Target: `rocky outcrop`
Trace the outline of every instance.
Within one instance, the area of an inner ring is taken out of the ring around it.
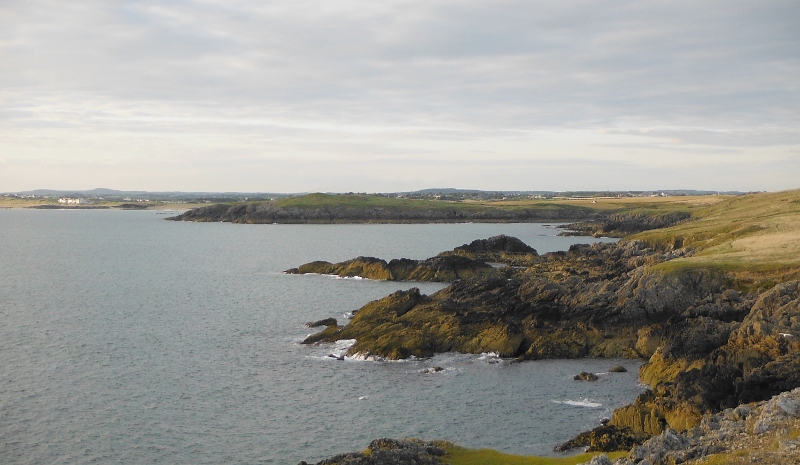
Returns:
[[[334,341],[338,339],[358,339],[350,354],[363,353],[389,358],[431,355],[436,352],[457,351],[472,353],[497,352],[503,356],[527,359],[558,358],[575,358],[589,355],[638,357],[639,329],[660,324],[673,317],[683,320],[694,311],[697,301],[716,291],[721,292],[721,280],[711,274],[668,277],[644,270],[645,265],[664,261],[681,252],[658,253],[635,241],[623,245],[599,244],[572,247],[568,252],[546,254],[524,269],[509,267],[495,270],[489,274],[459,281],[431,296],[419,296],[416,290],[408,291],[414,302],[399,315],[393,310],[397,300],[408,296],[396,294],[369,304],[358,311],[348,326],[310,337],[306,342]],[[651,331],[654,340],[658,331]],[[727,313],[722,307],[717,313]]]
[[[554,450],[558,452],[563,452],[578,448],[582,448],[588,452],[629,450],[633,447],[646,441],[650,436],[644,433],[635,431],[629,428],[621,428],[610,425],[603,425],[590,431],[582,433],[570,440],[555,447]]]
[[[697,426],[682,432],[667,429],[642,444],[632,448],[629,457],[616,460],[615,465],[670,465],[698,461],[712,454],[732,460],[738,458],[747,459],[741,462],[731,461],[735,463],[800,464],[800,388],[771,397],[770,401],[739,405],[715,414],[706,414]]]
[[[361,257],[337,263],[332,263],[325,261],[315,261],[284,271],[288,274],[306,274],[310,273],[393,281],[449,282],[492,274],[495,269],[489,262],[515,266],[534,263],[538,258],[538,253],[519,239],[504,235],[500,235],[481,240],[477,240],[425,260],[415,260],[403,258],[387,261],[373,257]]]
[[[535,249],[529,246],[519,239],[515,237],[504,235],[499,235],[484,239],[475,240],[469,244],[465,244],[454,249],[456,251],[461,251],[473,254],[497,253],[502,254],[527,254],[538,255]]]
[[[375,356],[394,359],[453,351],[472,353],[495,352],[502,356],[522,359],[573,358],[587,356],[644,357],[650,360],[640,368],[640,379],[651,387],[631,404],[615,411],[609,423],[588,434],[586,445],[605,448],[628,447],[629,439],[660,435],[669,428],[680,432],[697,427],[705,415],[749,402],[760,401],[800,385],[800,282],[787,282],[757,293],[731,287],[733,281],[721,271],[679,268],[668,273],[655,265],[692,253],[685,249],[655,250],[635,240],[617,244],[576,245],[566,252],[538,255],[519,253],[529,259],[528,265],[495,269],[485,275],[459,280],[431,296],[421,295],[417,289],[399,292],[364,306],[346,326],[331,326],[309,337],[304,343],[333,342],[340,339],[357,339],[348,355]],[[437,257],[489,253],[506,253],[513,241],[505,240],[492,243],[477,241]]]
[[[425,260],[395,259],[388,262],[382,259],[371,257],[360,257],[340,263],[331,263],[324,261],[311,262],[284,272],[288,274],[306,274],[310,273],[335,275],[343,277],[360,277],[370,279],[396,281],[412,281],[447,282],[489,274],[494,268],[485,262],[457,255],[431,257]]]
[[[443,463],[440,458],[445,455],[445,451],[434,443],[413,439],[385,439],[373,440],[365,451],[340,454],[316,463],[316,465],[437,465]],[[306,462],[302,461],[299,465],[310,465]]]
[[[560,235],[571,236],[620,237],[649,230],[669,227],[689,220],[691,215],[687,212],[670,212],[665,214],[657,215],[633,214],[613,214],[606,218],[585,222],[579,222],[566,225],[567,230]],[[683,244],[677,244],[679,248]]]

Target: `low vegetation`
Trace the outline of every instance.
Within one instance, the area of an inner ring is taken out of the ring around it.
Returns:
[[[550,457],[526,456],[507,454],[493,450],[487,449],[469,449],[445,442],[440,445],[448,454],[442,458],[442,461],[454,465],[573,465],[590,461],[596,454],[586,453],[561,457]],[[611,460],[616,458],[626,456],[626,452],[616,452],[607,454]]]
[[[741,286],[770,287],[776,283],[800,277],[800,189],[775,193],[752,194],[728,199],[692,212],[692,220],[672,227],[644,232],[631,237],[662,248],[685,247],[695,251],[692,255],[660,264],[657,269],[674,272],[690,269],[714,269],[728,273]]]

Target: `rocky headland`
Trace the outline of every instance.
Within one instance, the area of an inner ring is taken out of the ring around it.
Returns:
[[[359,277],[378,280],[403,281],[448,282],[491,274],[495,267],[491,263],[512,264],[528,263],[538,255],[535,250],[516,238],[505,236],[497,236],[483,240],[477,240],[448,252],[444,252],[436,256],[425,260],[399,259],[385,260],[373,257],[358,257],[354,259],[334,264],[326,261],[315,261],[284,271],[288,274],[306,274],[310,273],[336,275],[342,277]]]
[[[607,217],[603,212],[582,206],[562,204],[546,204],[513,206],[422,200],[396,199],[362,195],[344,195],[311,194],[301,197],[256,202],[215,204],[190,210],[170,219],[178,221],[221,222],[252,224],[270,224],[274,223],[291,224],[368,223],[443,223],[476,222],[559,222],[588,221]]]
[[[477,266],[482,271],[456,278],[449,287],[427,297],[415,289],[395,293],[356,310],[351,321],[342,327],[334,323],[303,341],[309,344],[356,338],[348,355],[395,359],[453,351],[469,353],[493,352],[520,360],[593,356],[606,357],[640,357],[649,360],[639,370],[640,379],[650,387],[632,403],[615,411],[607,423],[564,444],[561,449],[584,448],[594,451],[630,450],[646,442],[661,450],[674,434],[695,449],[718,454],[703,442],[712,435],[715,415],[739,415],[746,424],[743,406],[758,413],[761,403],[800,386],[800,285],[795,258],[758,260],[777,249],[775,258],[794,250],[800,195],[793,191],[780,197],[754,198],[770,208],[783,208],[779,222],[774,213],[756,226],[737,219],[753,202],[710,209],[706,219],[688,223],[683,219],[665,233],[629,237],[615,244],[573,245],[568,251],[539,255],[530,250],[500,251],[463,246],[434,258],[458,256],[474,263],[500,263],[508,266]],[[680,463],[700,454],[654,456],[634,450],[627,463]],[[758,428],[747,430],[756,435],[765,433]],[[732,212],[721,222],[720,213]]]

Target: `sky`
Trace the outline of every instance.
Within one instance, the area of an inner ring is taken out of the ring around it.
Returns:
[[[88,189],[101,187],[125,190],[271,192],[395,192],[438,187],[496,190],[628,190],[681,189],[771,191],[800,188],[800,1],[782,1],[530,1],[342,0],[333,1],[191,0],[0,0],[0,193],[37,189]]]

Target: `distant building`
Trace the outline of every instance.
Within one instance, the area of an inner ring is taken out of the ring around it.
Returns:
[[[86,199],[82,198],[73,198],[63,197],[58,200],[59,204],[74,205],[84,204],[88,203]]]

